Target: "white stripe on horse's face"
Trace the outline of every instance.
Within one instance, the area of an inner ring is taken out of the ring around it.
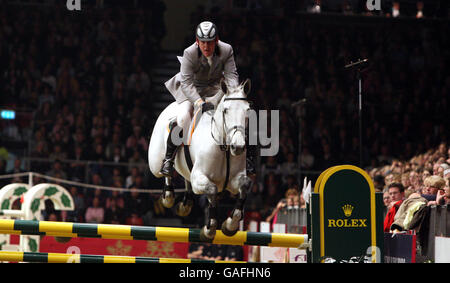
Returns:
[[[249,109],[249,104],[241,86],[236,89],[225,97],[229,99],[222,101],[222,110],[224,121],[223,129],[226,135],[226,141],[227,145],[230,145],[231,154],[234,156],[242,154],[244,152],[245,144],[245,133],[247,117],[247,112],[250,108]]]

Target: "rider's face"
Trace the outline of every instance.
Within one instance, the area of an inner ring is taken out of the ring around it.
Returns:
[[[217,37],[216,40],[210,41],[200,41],[197,39],[196,41],[202,53],[205,57],[209,57],[213,55],[214,50],[217,43]]]

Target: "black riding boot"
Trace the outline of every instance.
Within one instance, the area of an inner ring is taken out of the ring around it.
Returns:
[[[166,152],[165,156],[160,173],[161,174],[167,177],[172,177],[172,176],[174,169],[174,162],[176,155],[178,147],[178,146],[173,143],[171,136],[173,128],[178,125],[177,124],[175,120],[169,124],[169,131],[170,129],[169,135],[167,141]]]

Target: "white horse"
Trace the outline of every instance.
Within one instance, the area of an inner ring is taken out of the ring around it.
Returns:
[[[178,204],[177,213],[182,216],[189,214],[192,204],[192,192],[196,194],[206,194],[209,202],[209,209],[208,222],[203,228],[200,235],[201,239],[206,240],[214,238],[218,224],[217,217],[218,193],[225,189],[234,195],[238,195],[235,207],[228,218],[222,224],[221,228],[224,235],[233,236],[239,228],[239,222],[243,217],[243,208],[247,193],[251,185],[251,180],[246,174],[245,128],[247,121],[247,111],[250,107],[246,97],[250,90],[250,80],[247,79],[244,83],[234,88],[228,88],[222,79],[221,88],[215,96],[207,100],[213,102],[221,101],[216,105],[216,110],[203,113],[191,137],[191,141],[188,150],[193,165],[190,171],[185,156],[186,145],[179,148],[174,165],[178,173],[185,178],[186,190],[183,202]],[[155,177],[163,177],[159,172],[164,156],[167,138],[169,134],[168,127],[169,121],[175,118],[177,109],[176,102],[172,102],[159,116],[154,127],[149,146],[148,155],[149,167]],[[174,193],[170,178],[166,178],[164,190],[162,195],[163,205],[170,208],[174,201]]]

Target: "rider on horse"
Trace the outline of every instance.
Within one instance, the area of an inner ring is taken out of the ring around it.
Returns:
[[[239,85],[238,75],[234,58],[233,49],[229,44],[219,40],[217,28],[212,22],[204,21],[197,26],[196,33],[196,42],[184,50],[183,56],[180,60],[181,65],[180,72],[165,83],[166,87],[176,100],[178,108],[177,120],[170,123],[169,127],[170,131],[177,125],[184,129],[188,129],[192,116],[193,110],[199,109],[203,112],[214,109],[214,105],[204,100],[204,98],[214,96],[220,89],[220,82],[223,77],[226,83],[229,87],[234,87]],[[160,173],[167,177],[172,177],[174,162],[178,146],[174,144],[169,133],[167,141],[166,152]],[[248,145],[248,133],[247,136],[247,174],[255,174],[254,164],[255,146]]]

